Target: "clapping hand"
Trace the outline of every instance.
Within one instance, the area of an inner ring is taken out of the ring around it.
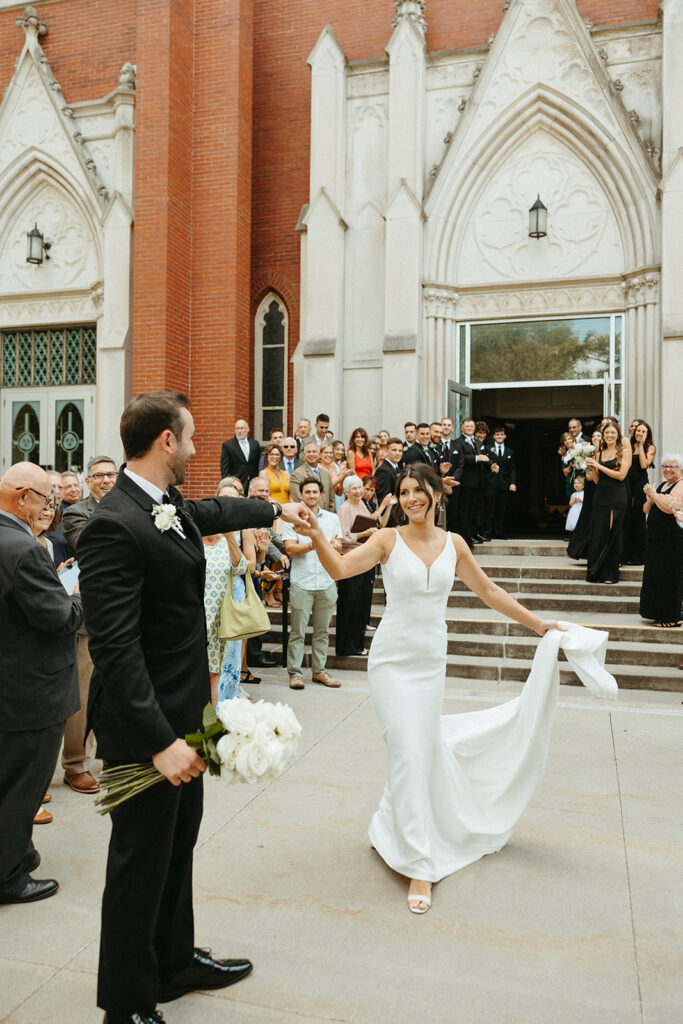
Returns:
[[[500,471],[500,467],[498,463],[494,462],[495,463],[492,463],[490,468],[492,473],[499,473]]]
[[[443,475],[447,475],[450,470],[452,466],[452,462],[443,461],[445,462],[440,463],[440,470]]]
[[[481,454],[476,456],[476,461],[479,462],[484,462],[488,463],[490,461],[487,455]]]
[[[648,499],[653,499],[656,491],[653,485],[648,483],[643,486],[643,491]]]

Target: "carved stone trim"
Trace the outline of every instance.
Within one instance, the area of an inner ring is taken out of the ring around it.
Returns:
[[[48,323],[53,324],[76,323],[91,323],[100,313],[97,306],[96,293],[102,291],[101,286],[93,291],[62,292],[58,295],[33,297],[20,296],[4,298],[0,303],[0,322],[8,327],[27,327]]]
[[[36,9],[31,6],[27,6],[24,11],[25,14],[17,16],[16,21],[17,26],[23,28],[27,36],[37,37],[44,36],[47,32],[47,25],[39,19]]]
[[[459,295],[455,292],[438,289],[429,288],[424,290],[423,294],[425,315],[428,318],[437,318],[453,320],[457,319],[457,308],[459,300]]]
[[[424,0],[394,0],[394,4],[396,11],[396,15],[392,22],[392,26],[394,29],[404,20],[409,19],[424,37],[427,28],[424,13],[426,4]]]
[[[137,69],[135,64],[128,62],[122,66],[119,77],[119,87],[134,91],[136,88],[136,73]]]
[[[624,310],[624,282],[619,280],[609,280],[540,285],[531,284],[499,289],[460,289],[458,293],[457,319],[461,320],[518,317],[541,315],[573,315],[598,312],[619,312]]]
[[[328,356],[334,355],[336,346],[336,338],[326,338],[310,339],[303,342],[303,353],[304,357]]]
[[[384,337],[382,349],[383,353],[400,352],[414,352],[417,348],[417,338],[416,334],[397,335],[389,334]]]
[[[659,298],[660,273],[656,271],[650,271],[645,273],[639,274],[624,280],[622,286],[627,308],[650,305],[656,303]]]

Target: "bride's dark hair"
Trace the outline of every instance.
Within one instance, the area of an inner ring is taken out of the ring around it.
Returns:
[[[423,463],[413,462],[404,467],[398,477],[395,490],[395,496],[398,502],[397,515],[398,520],[402,523],[406,522],[407,518],[400,505],[400,492],[403,481],[407,479],[414,479],[418,484],[420,488],[426,495],[429,502],[427,510],[431,509],[435,496],[438,504],[443,496],[444,488],[442,480],[434,468]]]

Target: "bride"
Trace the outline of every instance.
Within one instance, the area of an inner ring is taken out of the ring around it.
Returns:
[[[387,752],[387,779],[379,809],[373,817],[369,834],[373,846],[390,868],[409,878],[408,906],[413,913],[425,913],[431,905],[431,884],[505,845],[543,770],[547,747],[536,723],[531,727],[499,712],[514,702],[477,712],[441,717],[447,654],[446,608],[455,573],[485,604],[542,636],[549,630],[562,629],[558,622],[541,620],[484,575],[461,536],[446,533],[435,525],[435,511],[444,491],[442,481],[431,467],[413,462],[400,473],[396,490],[403,526],[376,531],[364,544],[341,557],[327,542],[315,517],[299,531],[309,536],[324,567],[337,581],[365,572],[381,562],[387,606],[371,647],[367,670],[374,703],[383,725]],[[544,707],[534,710],[535,720],[551,715]]]

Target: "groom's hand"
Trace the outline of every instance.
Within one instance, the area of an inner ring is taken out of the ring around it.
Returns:
[[[184,739],[178,738],[171,745],[154,755],[152,759],[154,765],[161,774],[165,776],[173,785],[178,786],[182,782],[189,782],[192,778],[197,777],[206,770],[206,763],[198,755],[194,749],[188,745]]]
[[[307,506],[302,503],[287,503],[282,506],[282,513],[281,518],[295,527],[303,525],[307,521],[308,515],[308,511]]]

